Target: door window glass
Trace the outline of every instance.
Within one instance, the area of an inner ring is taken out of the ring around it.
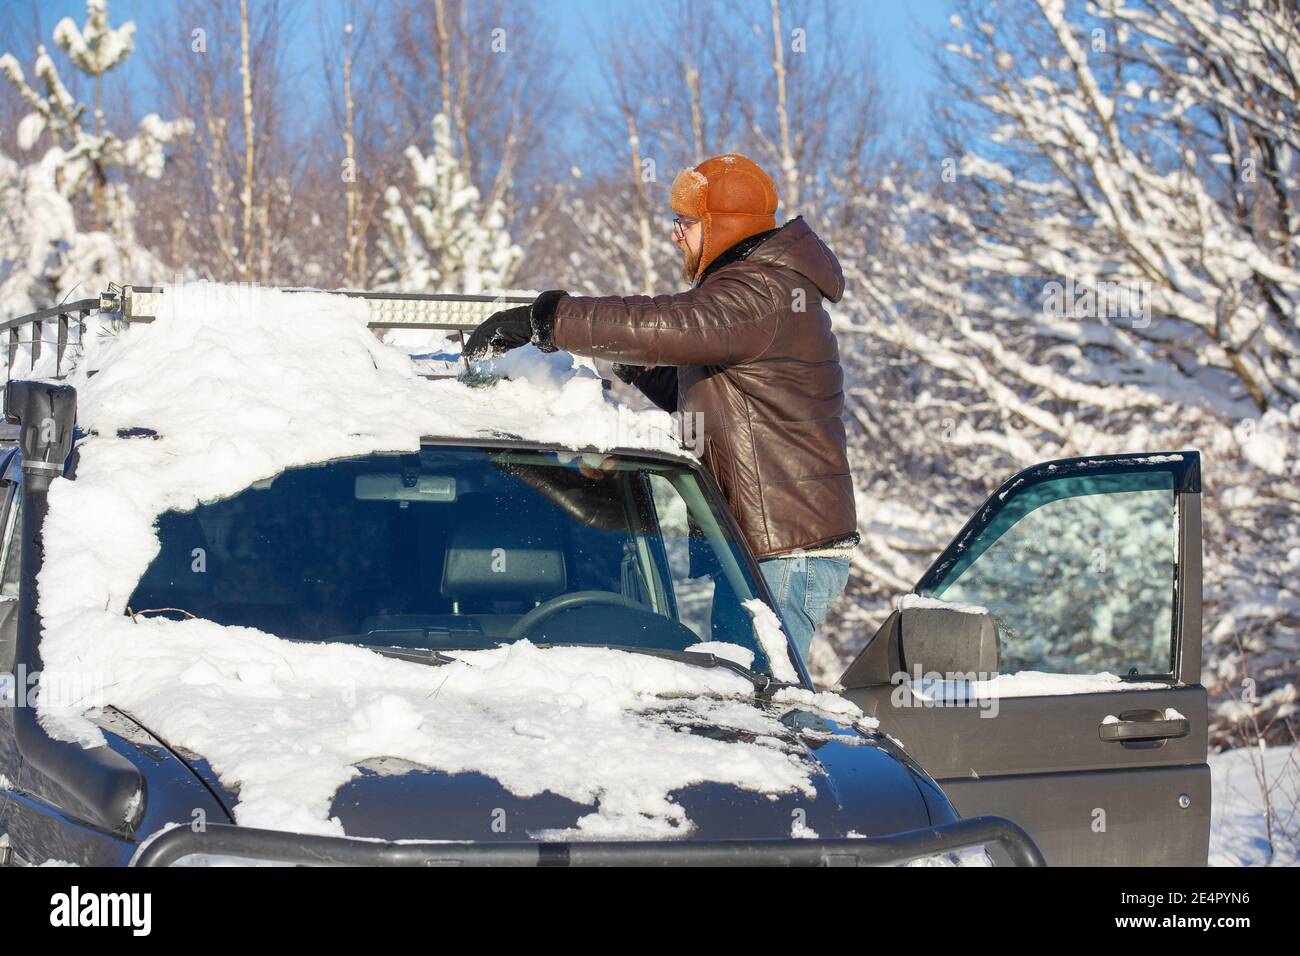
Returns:
[[[1038,483],[1016,492],[946,572],[932,593],[948,602],[986,606],[999,628],[1003,674],[1026,670],[1073,674],[1113,673],[1123,676],[1167,676],[1173,668],[1173,620],[1176,561],[1176,513],[1171,472],[1145,471],[1134,473],[1062,478]]]
[[[692,552],[698,550],[698,543],[693,544],[689,526],[687,505],[667,477],[656,474],[649,477],[679,621],[691,629],[701,641],[712,641],[711,612],[714,594],[714,577],[697,569],[692,572]]]

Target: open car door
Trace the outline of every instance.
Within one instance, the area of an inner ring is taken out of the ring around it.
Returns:
[[[1005,481],[947,547],[841,678],[845,696],[855,701],[929,771],[964,817],[997,814],[1017,822],[1035,839],[1050,865],[1205,865],[1208,853],[1210,780],[1207,758],[1207,693],[1201,685],[1201,537],[1199,453],[1185,452],[1062,460],[1034,466]]]

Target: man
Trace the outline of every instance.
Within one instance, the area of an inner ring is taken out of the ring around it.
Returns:
[[[857,543],[855,505],[842,420],[843,392],[836,339],[821,302],[841,299],[844,279],[837,259],[800,217],[776,227],[777,192],[771,178],[745,156],[726,153],[680,173],[672,186],[673,238],[683,254],[683,274],[693,288],[677,295],[592,298],[548,290],[531,304],[493,315],[466,342],[466,357],[495,353],[531,342],[543,351],[562,350],[615,363],[615,372],[665,410],[702,414],[703,458],[757,557],[795,644],[806,660],[814,633],[847,583],[850,556]]]

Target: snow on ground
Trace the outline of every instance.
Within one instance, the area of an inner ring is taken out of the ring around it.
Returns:
[[[1209,862],[1215,866],[1300,865],[1300,750],[1294,744],[1265,750],[1235,749],[1210,756],[1213,794]],[[1267,789],[1274,816],[1273,840],[1270,847],[1264,795]]]
[[[418,449],[421,435],[472,436],[504,432],[564,444],[675,446],[663,412],[631,413],[606,401],[595,373],[583,366],[559,375],[550,357],[532,377],[522,354],[510,356],[512,379],[486,389],[418,378],[406,353],[380,342],[367,330],[364,305],[336,295],[206,285],[166,288],[156,322],[95,340],[69,381],[79,390],[79,424],[84,430],[76,481],[55,480],[45,527],[46,561],[39,578],[45,687],[62,689],[41,698],[37,713],[52,734],[90,747],[103,744],[102,733],[81,714],[89,704],[116,703],[175,744],[204,754],[222,779],[242,784],[237,821],[253,826],[337,834],[340,824],[327,818],[331,796],[365,758],[386,755],[453,772],[481,770],[522,796],[546,789],[600,807],[578,825],[585,834],[645,837],[688,825],[667,793],[692,782],[717,781],[766,792],[810,791],[807,768],[774,742],[776,720],[752,715],[765,729],[753,743],[728,743],[674,731],[645,713],[664,695],[748,696],[752,687],[738,675],[608,650],[512,648],[462,655],[460,662],[434,667],[388,659],[358,647],[295,644],[255,630],[196,620],[132,619],[123,614],[127,598],[159,548],[152,524],[160,513],[233,494],[288,467],[350,455]],[[118,429],[154,429],[158,438],[119,438]],[[694,706],[717,709],[705,696]]]

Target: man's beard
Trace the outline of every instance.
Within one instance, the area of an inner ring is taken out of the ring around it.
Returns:
[[[702,252],[702,242],[700,252],[693,252],[685,242],[682,243],[683,265],[682,273],[685,280],[689,283],[694,281]]]

